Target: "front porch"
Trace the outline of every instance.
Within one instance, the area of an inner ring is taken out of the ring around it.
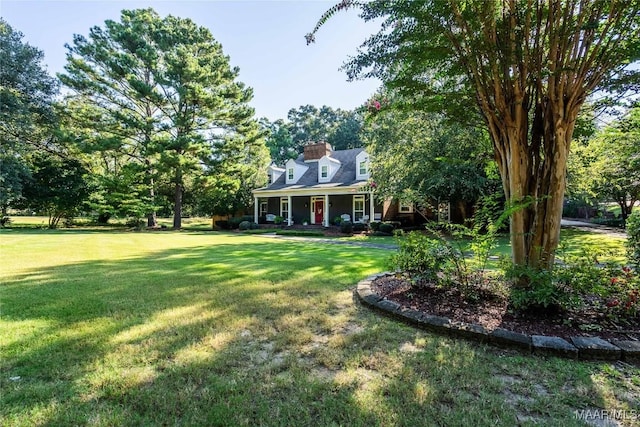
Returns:
[[[353,222],[368,222],[382,216],[382,205],[375,203],[372,193],[341,194],[307,195],[283,195],[255,196],[254,214],[259,224],[269,224],[274,217],[281,217],[286,225],[303,224],[318,225],[326,227],[334,223],[335,218],[342,217],[347,218]]]

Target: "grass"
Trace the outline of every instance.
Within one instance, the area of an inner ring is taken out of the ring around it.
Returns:
[[[640,410],[640,369],[620,363],[585,362],[529,356],[419,331],[367,310],[353,301],[353,285],[364,276],[383,270],[388,251],[369,248],[278,240],[242,234],[187,232],[152,233],[64,231],[11,229],[0,231],[1,335],[0,384],[3,417],[1,423],[7,426],[56,425],[320,425],[380,426],[403,425],[584,425],[574,417],[574,410],[590,408]]]

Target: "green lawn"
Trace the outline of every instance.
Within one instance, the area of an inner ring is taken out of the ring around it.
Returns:
[[[225,425],[310,426],[481,425],[585,425],[574,418],[574,410],[601,408],[640,411],[640,369],[620,363],[584,362],[530,356],[422,332],[371,312],[354,301],[353,286],[366,275],[383,270],[388,251],[360,247],[299,242],[232,233],[176,232],[142,233],[0,229],[0,300],[2,304],[0,378],[2,425]]]

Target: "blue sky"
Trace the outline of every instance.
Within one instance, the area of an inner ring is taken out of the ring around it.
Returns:
[[[349,57],[355,55],[360,44],[379,29],[379,23],[365,23],[354,9],[337,14],[318,32],[316,44],[306,46],[304,35],[312,30],[321,14],[337,1],[276,1],[272,0],[232,1],[203,0],[197,1],[90,1],[0,0],[0,15],[15,29],[25,34],[23,40],[43,51],[48,71],[52,74],[64,71],[66,43],[71,43],[73,34],[87,35],[91,26],[103,26],[106,19],[119,20],[120,10],[153,7],[161,16],[172,15],[191,19],[199,25],[207,27],[221,44],[226,55],[230,56],[231,64],[240,68],[239,80],[254,88],[254,98],[251,104],[256,110],[256,116],[271,119],[285,118],[289,109],[308,104],[318,106],[327,105],[335,108],[352,109],[364,103],[380,85],[379,81],[371,79],[347,83],[346,74],[338,69]]]

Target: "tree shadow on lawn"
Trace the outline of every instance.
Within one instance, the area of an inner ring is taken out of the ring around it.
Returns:
[[[1,381],[6,423],[55,425],[86,424],[167,425],[506,425],[541,421],[551,425],[561,417],[564,425],[578,425],[571,410],[587,406],[628,405],[629,398],[620,397],[619,378],[607,365],[527,357],[422,332],[377,315],[353,302],[350,288],[365,275],[381,270],[384,251],[293,242],[246,243],[239,239],[238,243],[173,249],[124,260],[84,262],[16,275],[3,284],[3,323],[21,328],[21,333],[4,341]]]

